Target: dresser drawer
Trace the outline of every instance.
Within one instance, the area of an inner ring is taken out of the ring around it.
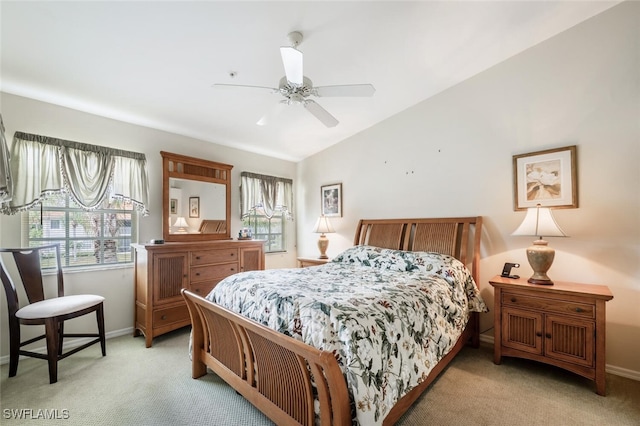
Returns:
[[[521,308],[526,308],[564,314],[570,314],[588,318],[595,318],[595,306],[591,304],[535,297],[504,291],[502,294],[502,304],[506,306],[513,306]]]
[[[188,309],[185,304],[181,306],[177,306],[170,308],[158,309],[153,312],[153,328],[160,328],[173,323],[181,322],[186,321],[190,321]]]
[[[238,272],[238,262],[230,263],[193,267],[190,270],[190,279],[191,283],[214,280],[223,278]]]
[[[217,279],[213,280],[209,280],[201,282],[192,283],[190,290],[198,295],[202,297],[206,297],[217,284],[222,279]]]
[[[196,266],[201,265],[237,261],[238,257],[238,248],[230,248],[228,249],[220,249],[210,250],[194,251],[190,253],[191,255],[190,261],[192,266]]]

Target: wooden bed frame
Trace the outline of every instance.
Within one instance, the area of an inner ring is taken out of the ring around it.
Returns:
[[[300,424],[311,425],[315,424],[314,401],[314,385],[320,405],[320,420],[322,425],[351,425],[351,411],[346,380],[333,354],[317,349],[235,313],[183,289],[182,293],[189,309],[192,325],[192,378],[198,378],[206,374],[208,367],[278,425]],[[353,244],[416,251],[435,251],[454,256],[470,268],[475,281],[479,284],[479,257],[482,222],[482,217],[433,219],[394,219],[360,220]],[[384,420],[385,425],[394,424],[427,388],[467,343],[477,347],[479,343],[479,313],[473,313],[465,330],[450,352],[433,368],[427,379],[399,400]]]

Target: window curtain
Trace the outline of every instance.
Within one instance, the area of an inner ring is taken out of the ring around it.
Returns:
[[[5,137],[5,130],[1,114],[0,115],[0,203],[3,204],[11,200],[12,196],[12,182],[9,161],[10,157]]]
[[[248,172],[241,172],[241,179],[240,187],[241,195],[241,219],[247,217],[255,208],[263,208],[266,217],[270,219],[276,212],[280,212],[284,213],[287,219],[293,220],[293,190],[292,185],[293,181],[289,179],[257,174]]]
[[[28,209],[40,203],[47,194],[65,192],[84,209],[89,210],[97,208],[107,197],[128,199],[144,216],[148,215],[148,178],[146,166],[146,158],[143,154],[20,132],[16,132],[11,149],[10,168],[13,179],[13,196],[10,202],[3,204],[2,213],[11,214]]]

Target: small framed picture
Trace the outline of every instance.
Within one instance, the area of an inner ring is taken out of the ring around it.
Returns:
[[[190,197],[189,200],[189,217],[192,218],[199,218],[200,216],[200,201],[199,197]]]
[[[170,214],[177,214],[178,206],[178,200],[173,198],[171,199],[170,200]]]
[[[321,186],[321,214],[328,217],[342,217],[342,183]]]
[[[561,208],[578,208],[576,145],[517,155],[513,156],[514,190],[514,210],[524,210],[530,207],[534,207],[538,204],[544,207]]]

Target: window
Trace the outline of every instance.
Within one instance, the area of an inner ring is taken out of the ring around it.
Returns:
[[[132,263],[130,243],[136,242],[138,212],[148,216],[148,180],[145,154],[20,132],[15,132],[9,165],[13,193],[0,200],[0,211],[4,214],[22,213],[22,246],[32,247],[54,243],[59,244],[64,267],[72,267]]]
[[[23,233],[26,237],[26,246],[32,247],[55,243],[60,245],[63,267],[82,267],[98,265],[132,263],[131,243],[136,242],[135,231],[138,216],[134,211],[132,202],[119,199],[106,200],[96,209],[89,211],[84,210],[64,193],[56,193],[43,200],[41,208],[37,207],[23,213]]]
[[[242,172],[240,185],[241,193],[241,217],[244,227],[252,229],[253,238],[266,240],[265,247],[266,252],[286,251],[286,219],[293,220],[293,199],[292,180],[284,178],[262,175],[246,172]]]
[[[282,212],[275,214],[270,218],[266,217],[262,208],[251,209],[249,214],[243,220],[243,227],[251,229],[253,238],[267,241],[264,247],[266,252],[277,252],[286,251],[285,238],[285,216]]]

